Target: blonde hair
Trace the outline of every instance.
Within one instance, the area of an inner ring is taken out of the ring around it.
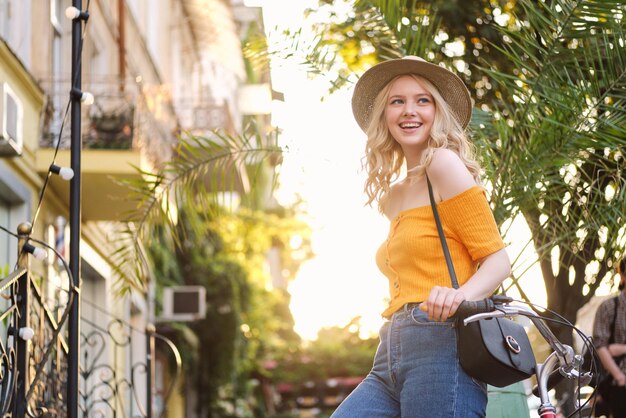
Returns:
[[[366,204],[371,205],[375,200],[378,204],[378,210],[382,213],[393,181],[398,179],[404,160],[404,155],[401,147],[391,134],[385,120],[385,112],[386,104],[392,85],[401,75],[394,78],[382,88],[374,101],[369,125],[367,131],[367,142],[362,164],[367,173],[367,177],[364,189],[368,199]],[[450,149],[458,155],[476,180],[480,185],[480,167],[475,158],[475,150],[452,111],[435,86],[424,78],[414,74],[407,74],[412,77],[432,95],[435,105],[435,115],[430,135],[427,151],[423,154],[417,174],[422,176],[432,160],[434,153],[437,149]]]

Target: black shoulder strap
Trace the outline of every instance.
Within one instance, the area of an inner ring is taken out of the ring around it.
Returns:
[[[459,287],[454,268],[449,251],[441,222],[435,202],[432,186],[429,179],[426,173],[426,178],[428,187],[430,202],[437,227],[438,232],[444,254],[447,266],[451,280],[453,288],[458,289]]]

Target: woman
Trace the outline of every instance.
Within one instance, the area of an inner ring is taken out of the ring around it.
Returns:
[[[480,167],[474,159],[471,146],[464,132],[471,117],[471,98],[463,82],[452,72],[416,57],[407,57],[378,64],[366,71],[355,86],[352,103],[354,116],[368,137],[364,165],[368,173],[365,188],[369,204],[376,202],[380,211],[391,221],[388,237],[377,252],[377,265],[389,280],[390,302],[383,315],[386,319],[380,331],[380,342],[371,372],[333,414],[331,418],[426,417],[484,417],[487,403],[486,385],[471,378],[460,367],[457,354],[455,322],[450,318],[463,300],[477,300],[489,296],[510,273],[510,263],[479,179]],[[452,288],[429,199],[427,178],[431,183],[460,287]],[[406,165],[406,176],[399,181],[402,165]]]

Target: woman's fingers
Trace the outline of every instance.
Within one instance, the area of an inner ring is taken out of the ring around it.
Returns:
[[[436,286],[432,288],[432,289],[427,300],[420,305],[420,309],[428,314],[429,319],[437,321],[444,321],[454,314],[460,304],[465,298],[461,290]]]
[[[432,289],[426,302],[427,304],[427,311],[429,319],[437,321],[440,321],[441,316],[445,299],[446,289],[435,285]]]

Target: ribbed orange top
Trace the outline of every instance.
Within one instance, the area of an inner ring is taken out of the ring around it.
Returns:
[[[390,301],[388,308],[382,313],[387,318],[406,303],[425,301],[434,285],[452,287],[431,206],[427,205],[402,211],[391,223],[387,240],[381,245],[376,255],[376,262],[383,274],[389,279]],[[447,242],[459,284],[464,284],[475,272],[478,266],[478,260],[503,248],[504,244],[500,235],[484,191],[481,187],[475,186],[449,199],[437,204]]]

